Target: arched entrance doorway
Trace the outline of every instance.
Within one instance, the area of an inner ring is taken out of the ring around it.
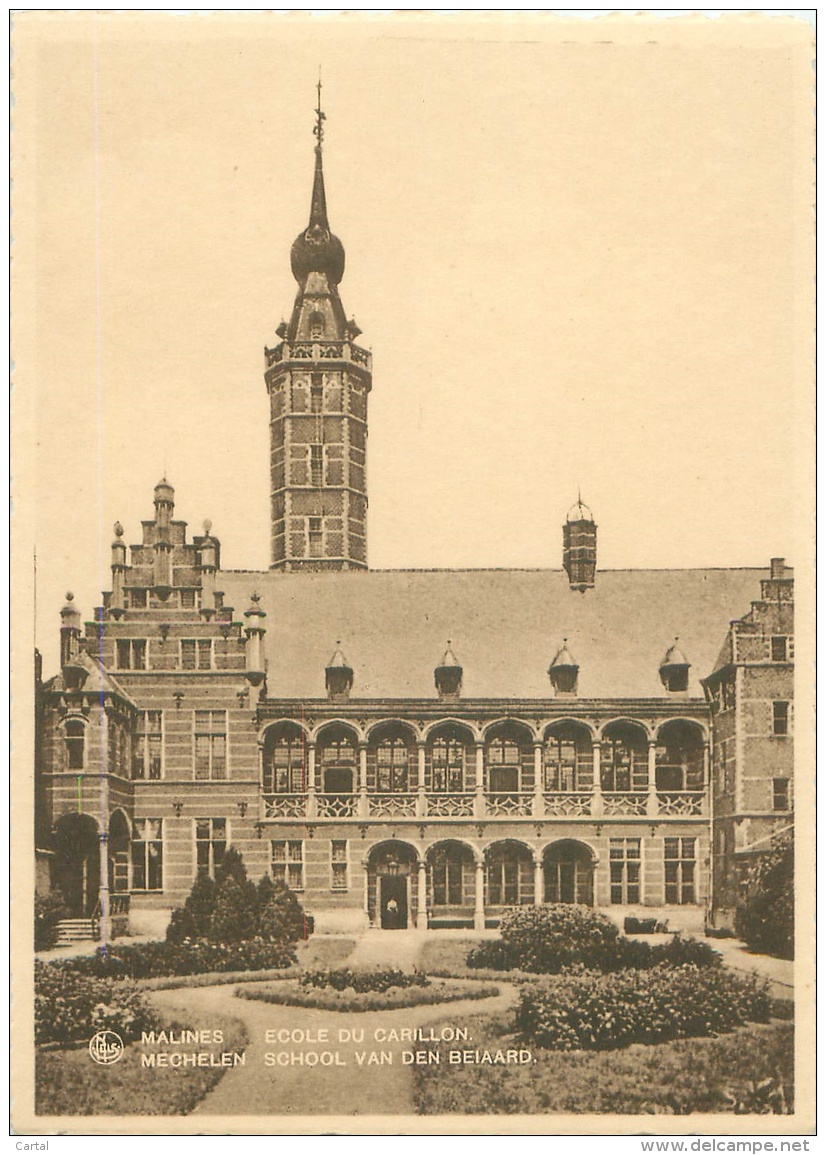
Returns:
[[[543,858],[544,884],[544,901],[550,903],[576,903],[590,906],[594,905],[594,855],[588,846],[575,840],[561,840],[546,848]]]
[[[99,898],[100,878],[99,835],[97,822],[87,814],[68,814],[59,819],[55,828],[54,843],[55,854],[52,870],[52,886],[62,894],[71,916],[76,918],[89,917],[93,914]]]
[[[404,929],[415,924],[415,917],[419,904],[417,866],[418,855],[415,849],[407,843],[392,840],[373,847],[368,857],[367,877],[368,891],[368,913],[371,926],[389,930]]]

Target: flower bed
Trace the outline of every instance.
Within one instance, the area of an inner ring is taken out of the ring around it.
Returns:
[[[56,1042],[66,1044],[79,1040],[87,1041],[98,1030],[108,1029],[117,1032],[125,1042],[135,1038],[144,1030],[153,1027],[155,1016],[148,1004],[131,983],[122,980],[104,979],[76,974],[66,968],[35,961],[35,1042],[39,1044]]]
[[[559,976],[552,981],[523,984],[515,1024],[526,1040],[553,1050],[595,1049],[603,1050],[680,1038],[714,1035],[749,1021],[767,1022],[771,1013],[767,984],[720,969],[685,966],[625,971],[606,975],[586,972]]]
[[[284,941],[252,940],[223,943],[201,940],[185,941],[179,944],[167,942],[150,942],[131,945],[112,944],[98,949],[92,957],[79,957],[51,964],[57,968],[80,974],[98,977],[139,979],[238,971],[280,969],[297,963],[293,946]]]
[[[371,970],[357,970],[349,968],[339,968],[334,970],[324,969],[304,973],[300,980],[301,985],[307,987],[328,988],[338,991],[352,990],[357,993],[376,992],[384,992],[392,988],[424,987],[430,984],[426,975],[417,971],[404,972],[396,968],[390,968]]]
[[[351,988],[343,990],[303,986],[298,982],[289,980],[270,986],[258,987],[246,986],[235,991],[236,996],[276,1004],[322,1009],[337,1012],[357,1012],[387,1010],[449,1002],[467,999],[482,999],[499,995],[499,987],[474,983],[459,983],[442,980],[432,981],[426,986],[391,987],[382,991],[356,991]]]

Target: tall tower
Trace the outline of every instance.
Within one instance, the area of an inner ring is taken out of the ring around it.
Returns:
[[[344,274],[345,254],[340,240],[331,233],[327,215],[322,158],[325,113],[321,109],[321,86],[319,81],[315,128],[315,168],[309,223],[291,246],[291,268],[299,286],[289,324],[282,323],[276,331],[281,343],[265,352],[265,380],[270,399],[271,457],[271,569],[287,571],[366,569],[366,469],[367,403],[371,385],[371,354],[354,343],[361,330],[346,318],[337,288]]]

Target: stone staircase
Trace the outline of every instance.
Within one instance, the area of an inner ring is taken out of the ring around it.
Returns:
[[[57,946],[63,946],[79,942],[97,940],[100,936],[98,919],[88,918],[73,918],[60,921],[57,925]]]

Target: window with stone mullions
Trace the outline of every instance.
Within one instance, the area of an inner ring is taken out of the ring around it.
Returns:
[[[462,793],[464,789],[464,744],[457,738],[436,738],[432,748],[432,788],[434,792]]]
[[[163,890],[163,859],[162,820],[158,818],[134,819],[132,826],[131,860],[132,868],[132,876],[131,889],[136,892],[159,891]]]
[[[640,899],[641,840],[637,838],[611,838],[610,842],[609,857],[610,883],[611,904],[638,904]]]
[[[203,818],[195,820],[196,848],[196,860],[198,873],[214,877],[216,867],[220,865],[226,850],[227,842],[227,818]]]
[[[546,740],[544,752],[545,756],[545,790],[555,792],[575,792],[577,788],[577,745],[574,739],[555,736]]]
[[[667,837],[664,841],[665,879],[665,902],[670,905],[694,904],[695,896],[696,839],[692,838]]]
[[[143,779],[156,780],[162,778],[162,747],[163,743],[162,726],[162,711],[148,710],[139,713],[135,743],[133,748],[132,777],[137,780]]]
[[[227,775],[227,723],[225,710],[195,710],[195,778],[202,780],[226,779]]]
[[[521,753],[519,745],[511,739],[497,739],[490,742],[487,752],[487,756],[489,783],[489,790],[493,793],[509,792],[514,793],[519,791],[521,762]]]
[[[302,737],[281,737],[274,744],[269,764],[265,768],[265,777],[264,788],[266,792],[286,794],[303,792],[305,788],[305,770],[304,743]]]
[[[180,643],[181,668],[185,670],[207,670],[212,668],[212,639],[182,639]]]
[[[380,793],[391,793],[406,792],[408,788],[409,750],[405,741],[400,738],[391,738],[380,743],[377,752],[377,767],[378,789]]]
[[[431,871],[432,895],[434,906],[458,906],[462,904],[463,898],[463,867],[461,859],[448,848],[439,848],[433,852]]]
[[[146,639],[117,639],[116,646],[117,668],[123,670],[141,670],[147,668],[147,644]]]
[[[335,891],[346,891],[348,887],[348,845],[347,840],[331,840],[331,889]]]
[[[304,889],[303,864],[303,842],[299,840],[276,840],[271,843],[271,871],[273,879],[283,881],[291,890],[300,891]]]

